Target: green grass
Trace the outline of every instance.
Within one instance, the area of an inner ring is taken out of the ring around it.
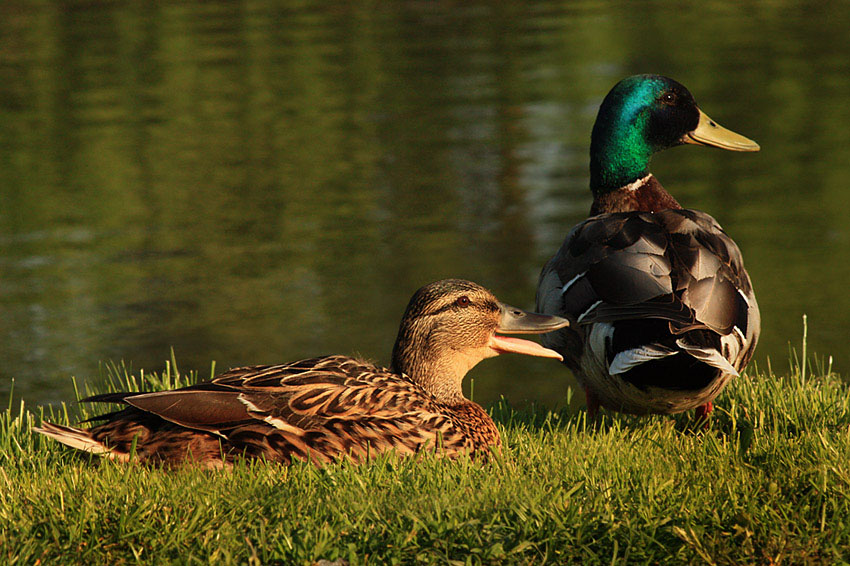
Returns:
[[[0,564],[306,564],[343,558],[351,564],[846,564],[850,542],[850,392],[847,385],[820,363],[804,371],[797,362],[782,376],[774,375],[771,368],[734,381],[721,396],[708,429],[696,426],[689,416],[640,418],[607,416],[597,428],[586,426],[584,412],[551,412],[539,407],[515,411],[503,403],[492,408],[506,445],[503,456],[488,464],[385,457],[361,466],[344,463],[325,467],[246,464],[226,472],[189,468],[173,471],[102,461],[70,451],[29,431],[39,418],[18,405],[4,412],[0,426]],[[165,375],[135,379],[112,367],[112,387],[138,387],[144,380],[156,387],[173,387],[187,381],[172,366]],[[77,419],[76,407],[43,417],[66,423]]]

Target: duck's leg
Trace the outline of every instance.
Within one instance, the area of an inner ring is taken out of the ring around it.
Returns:
[[[588,421],[596,421],[598,415],[600,404],[598,398],[593,391],[589,389],[585,389],[586,399],[586,405],[587,409]]]
[[[695,409],[695,416],[697,421],[703,420],[707,421],[710,414],[713,410],[713,404],[709,401]]]

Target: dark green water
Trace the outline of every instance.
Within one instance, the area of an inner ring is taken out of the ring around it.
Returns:
[[[618,79],[639,72],[665,73],[688,85],[705,111],[720,123],[762,143],[760,154],[738,154],[697,147],[678,148],[655,157],[653,171],[682,204],[712,213],[742,247],[763,313],[763,334],[756,362],[786,368],[789,341],[800,342],[802,314],[808,313],[810,350],[834,357],[837,371],[848,370],[850,246],[850,12],[845,2],[673,3],[654,2],[484,3],[397,2],[318,6],[313,2],[204,2],[0,4],[0,399],[11,386],[31,404],[72,399],[71,376],[96,380],[100,361],[125,360],[136,368],[160,370],[173,345],[182,370],[282,361],[329,353],[358,353],[386,363],[408,297],[420,285],[446,276],[473,278],[516,306],[531,307],[539,269],[589,207],[587,156],[590,129],[600,100]],[[552,361],[508,356],[485,362],[474,371],[476,400],[563,402],[569,373]]]

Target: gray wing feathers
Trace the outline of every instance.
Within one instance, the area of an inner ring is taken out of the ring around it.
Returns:
[[[573,229],[556,255],[543,269],[538,285],[537,308],[542,312],[580,318],[581,326],[625,320],[658,319],[668,321],[670,336],[682,336],[694,330],[710,331],[724,337],[732,334],[739,345],[735,352],[720,352],[704,344],[696,344],[689,340],[663,345],[656,343],[628,349],[630,353],[612,354],[611,372],[624,371],[643,361],[665,357],[675,345],[698,359],[729,373],[737,373],[749,359],[759,334],[758,308],[738,247],[710,215],[693,210],[666,210],[655,213],[624,213],[604,214],[590,218]],[[553,347],[574,344],[582,329],[571,328],[544,335],[544,340]]]

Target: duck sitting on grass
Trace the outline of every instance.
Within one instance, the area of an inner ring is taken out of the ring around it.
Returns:
[[[485,456],[502,444],[496,427],[482,407],[464,398],[460,384],[467,372],[481,360],[507,352],[562,359],[558,353],[530,341],[501,336],[495,333],[545,333],[569,324],[561,317],[529,313],[499,302],[489,290],[466,280],[441,280],[418,289],[407,306],[393,350],[390,370],[342,355],[308,359],[284,365],[245,367],[228,371],[207,382],[175,390],[150,393],[110,393],[87,398],[82,401],[120,403],[129,407],[90,420],[107,422],[86,430],[46,423],[36,430],[71,447],[120,460],[129,460],[132,452],[142,462],[177,464],[193,460],[212,467],[226,465],[241,457],[289,463],[297,459],[321,464],[348,456],[357,462],[387,450],[406,455],[428,450],[452,457],[465,453]]]
[[[760,333],[759,309],[737,245],[707,213],[682,208],[648,170],[650,159],[655,152],[686,143],[712,146],[733,151],[759,151],[757,143],[721,127],[700,110],[690,92],[675,80],[655,75],[637,75],[623,80],[611,90],[602,103],[593,129],[590,156],[590,187],[594,197],[589,218],[572,229],[560,250],[541,271],[537,295],[537,311],[568,317],[576,324],[543,337],[543,344],[560,352],[586,392],[589,416],[595,417],[600,405],[611,410],[635,414],[680,412],[697,408],[697,418],[705,418],[713,408],[712,402],[732,377],[737,376],[751,359]]]

